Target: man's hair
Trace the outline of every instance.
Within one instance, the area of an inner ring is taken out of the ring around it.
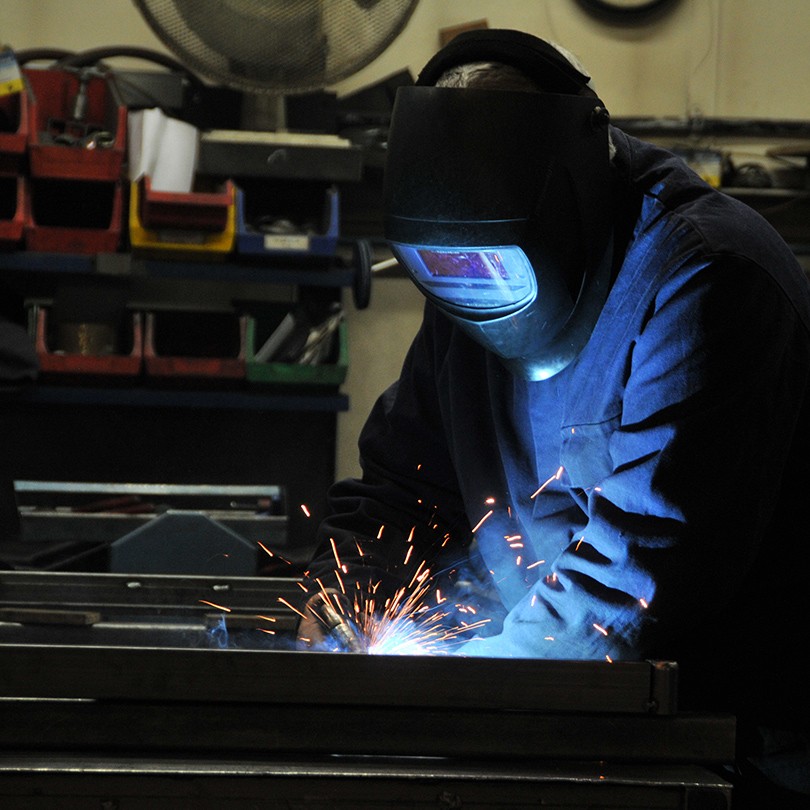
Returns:
[[[452,67],[446,70],[435,83],[437,87],[446,87],[541,92],[549,90],[532,79],[517,67],[494,61],[477,61]],[[557,43],[549,42],[549,44],[578,71],[587,77],[588,73],[578,58],[570,51]],[[590,79],[579,94],[585,96],[598,97]]]
[[[522,91],[531,92],[541,92],[542,88],[518,69],[506,64],[487,62],[475,62],[449,68],[439,78],[436,83],[437,87]]]

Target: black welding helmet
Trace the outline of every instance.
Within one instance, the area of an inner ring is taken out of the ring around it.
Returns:
[[[552,45],[520,32],[487,30],[460,35],[428,64],[414,87],[399,88],[391,120],[385,177],[385,233],[395,255],[425,295],[478,342],[502,358],[511,371],[530,380],[546,379],[566,367],[587,342],[608,293],[612,259],[611,177],[607,114],[596,95],[578,95],[588,82]],[[544,92],[445,88],[431,86],[448,67],[478,61],[497,61],[518,67],[538,84]]]

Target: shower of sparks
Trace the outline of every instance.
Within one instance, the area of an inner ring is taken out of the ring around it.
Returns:
[[[334,572],[340,585],[341,593],[328,589],[320,579],[314,579],[316,586],[313,590],[328,608],[332,616],[340,616],[340,622],[357,638],[364,653],[380,655],[438,655],[447,654],[464,641],[467,634],[484,626],[490,619],[476,619],[474,608],[461,604],[453,604],[440,591],[426,561],[422,560],[416,567],[409,580],[386,598],[379,593],[381,582],[356,583],[353,591],[348,594],[339,574],[346,570],[333,541],[332,550],[336,565]],[[413,532],[409,535],[403,565],[409,562],[414,549]],[[311,613],[323,623],[328,638],[331,630],[317,608]],[[472,616],[469,621],[461,620],[449,621],[453,613]],[[288,603],[286,604],[298,614],[303,615]]]

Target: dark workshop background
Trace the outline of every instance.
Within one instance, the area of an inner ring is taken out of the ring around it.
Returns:
[[[403,33],[376,61],[333,89],[340,95],[368,86],[406,68],[414,74],[438,47],[442,30],[484,21],[491,27],[521,28],[564,44],[581,58],[596,78],[597,88],[615,117],[736,118],[810,120],[810,93],[806,80],[810,67],[806,33],[810,28],[810,3],[803,0],[683,0],[668,14],[644,26],[616,26],[590,15],[574,0],[422,0]],[[357,310],[349,300],[346,307],[350,352],[348,376],[343,390],[349,397],[350,409],[337,415],[336,477],[357,473],[356,436],[375,397],[395,376],[421,314],[422,298],[407,280],[400,277],[375,278],[369,309]],[[0,41],[18,49],[56,47],[77,51],[107,45],[132,45],[165,50],[129,0],[88,3],[84,0],[0,0]],[[272,448],[272,419],[256,420],[257,439]],[[749,154],[766,153],[769,143],[744,145]],[[167,453],[182,453],[182,448],[170,446],[171,426],[167,425]],[[213,442],[211,452],[229,453],[222,442]],[[138,454],[138,440],[133,436],[132,453]],[[82,452],[79,445],[69,452]]]

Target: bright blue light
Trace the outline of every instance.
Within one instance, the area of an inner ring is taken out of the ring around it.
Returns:
[[[534,270],[522,249],[516,246],[452,248],[394,244],[393,247],[399,259],[422,287],[433,295],[455,306],[486,310],[520,306],[534,299],[538,290]]]

